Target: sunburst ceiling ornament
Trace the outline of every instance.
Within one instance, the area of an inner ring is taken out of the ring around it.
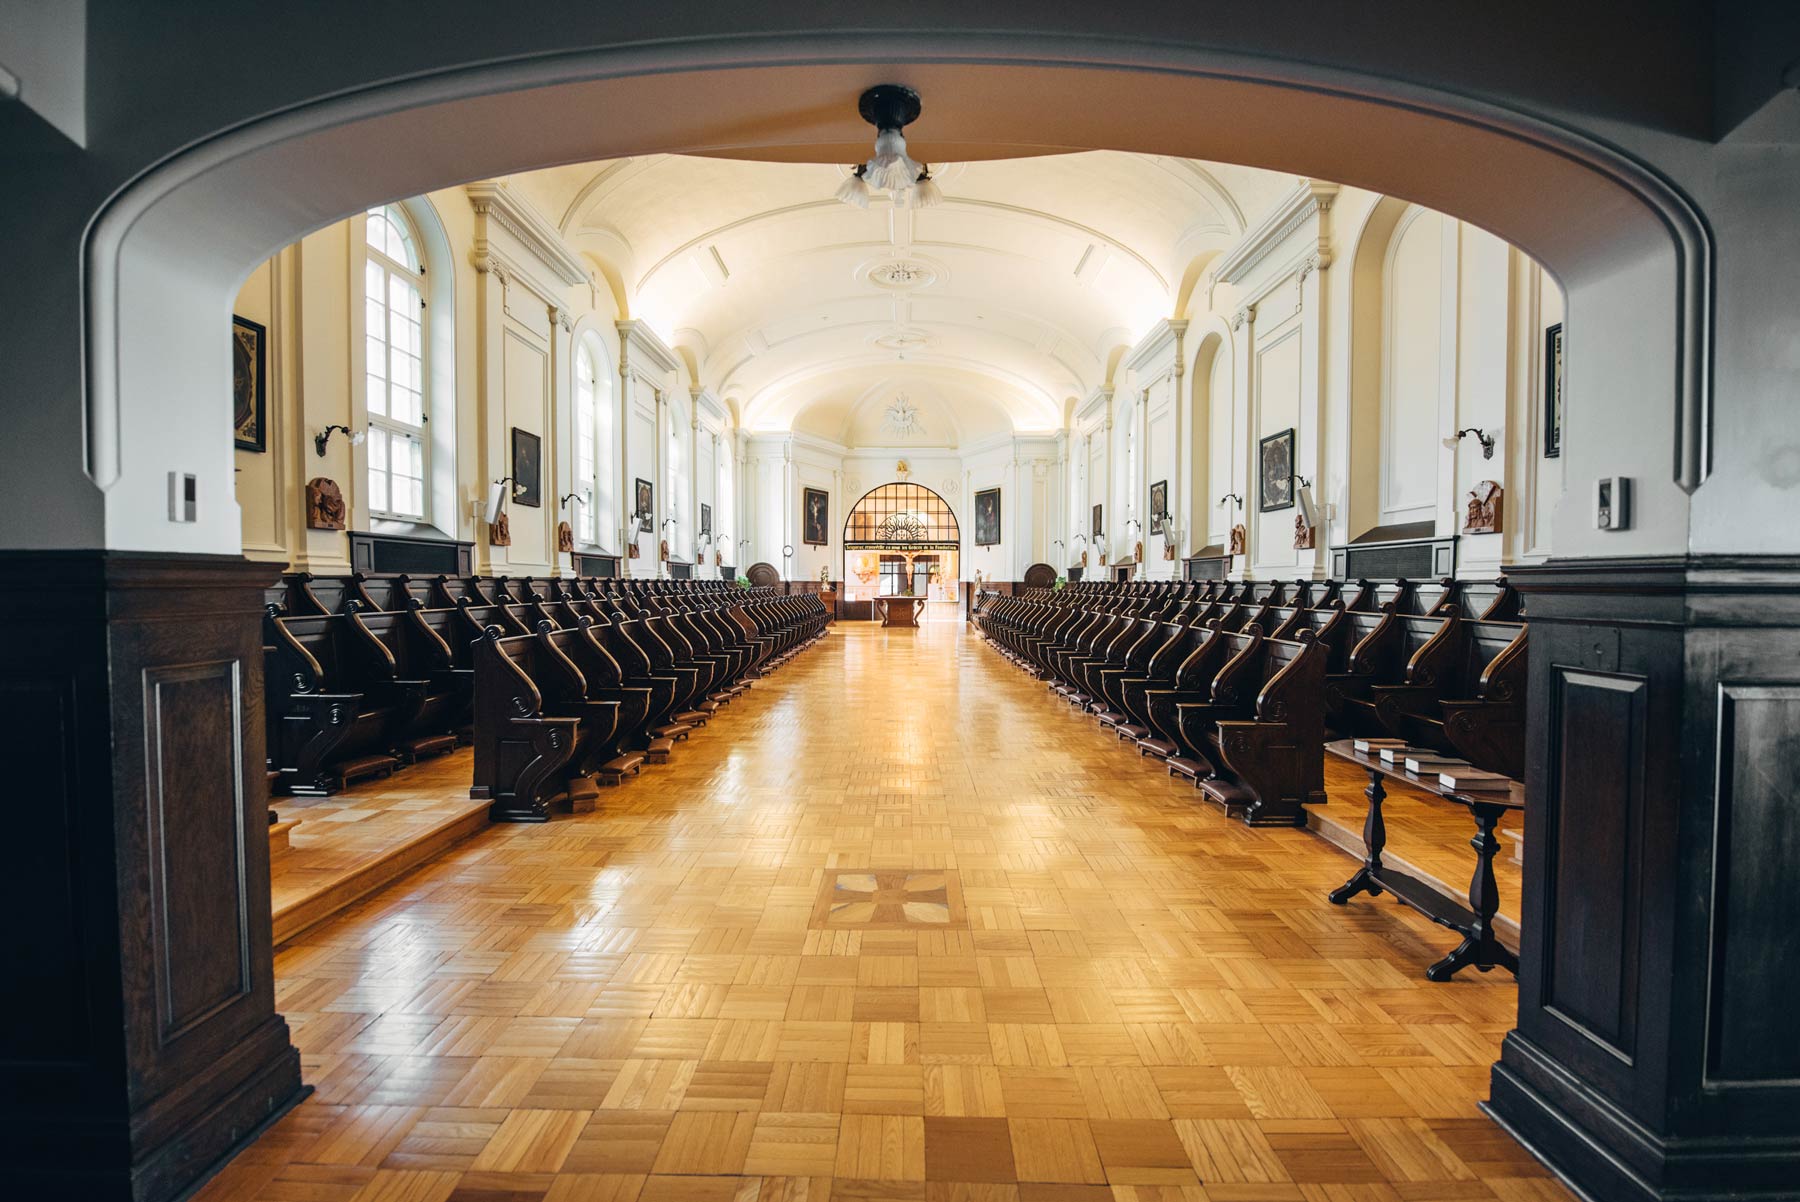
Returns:
[[[899,394],[884,410],[883,427],[884,432],[897,437],[906,438],[924,434],[924,428],[918,407],[911,402],[905,394]]]
[[[859,100],[859,112],[877,131],[873,157],[853,168],[853,173],[837,190],[835,198],[854,207],[867,208],[875,191],[887,192],[896,207],[928,207],[940,203],[943,196],[931,178],[929,167],[909,157],[902,129],[919,117],[922,107],[918,93],[902,85],[879,85],[864,92]]]

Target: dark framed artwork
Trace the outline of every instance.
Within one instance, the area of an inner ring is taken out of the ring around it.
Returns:
[[[1165,530],[1165,513],[1167,509],[1167,480],[1152,483],[1149,491],[1150,531],[1151,535],[1162,535]]]
[[[979,491],[974,494],[974,505],[975,527],[974,541],[976,546],[991,546],[1001,543],[1001,491],[998,487]]]
[[[1103,507],[1101,503],[1096,503],[1092,506],[1091,529],[1091,538],[1098,540],[1103,536]]]
[[[267,364],[266,330],[263,325],[234,315],[232,321],[234,440],[236,449],[260,453],[266,452],[267,396],[266,368]]]
[[[1559,322],[1547,328],[1545,336],[1544,423],[1544,458],[1560,458],[1562,438],[1564,409],[1564,378],[1563,355],[1564,345],[1563,324]]]
[[[638,521],[639,531],[650,532],[653,526],[653,486],[651,482],[642,478],[635,478],[634,486],[635,500],[634,515]]]
[[[805,545],[823,546],[829,543],[828,530],[829,502],[828,493],[824,490],[805,486],[803,490],[803,535],[802,540]]]
[[[1295,505],[1294,484],[1294,460],[1295,430],[1291,427],[1259,440],[1259,512],[1284,510]]]
[[[515,427],[511,429],[512,451],[512,471],[514,486],[513,500],[517,505],[536,508],[542,504],[541,455],[541,439],[539,435]]]
[[[704,538],[712,535],[712,510],[710,504],[701,501],[699,508],[700,513],[699,536]]]

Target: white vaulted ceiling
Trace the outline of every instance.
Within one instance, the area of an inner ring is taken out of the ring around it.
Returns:
[[[897,210],[880,197],[865,211],[838,204],[831,196],[847,172],[840,166],[658,156],[573,165],[508,180],[603,270],[630,313],[689,354],[702,383],[726,400],[748,431],[801,430],[856,447],[895,442],[954,447],[997,434],[1048,432],[1062,427],[1069,402],[1105,382],[1117,352],[1174,312],[1190,265],[1227,247],[1292,184],[1292,177],[1240,167],[1116,152],[1082,153],[934,166],[945,203],[925,210]],[[883,432],[882,412],[902,393],[921,411],[923,431],[902,441]]]

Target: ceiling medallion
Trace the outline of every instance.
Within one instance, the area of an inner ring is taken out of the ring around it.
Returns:
[[[907,438],[923,434],[924,430],[919,409],[904,394],[900,394],[885,408],[882,428],[885,433],[896,437]]]
[[[877,264],[868,271],[866,279],[875,286],[891,290],[904,291],[927,287],[938,280],[938,273],[934,267],[922,261],[911,259],[902,259]]]
[[[874,344],[885,349],[904,352],[925,347],[933,343],[933,337],[924,331],[907,329],[894,331],[874,339]]]

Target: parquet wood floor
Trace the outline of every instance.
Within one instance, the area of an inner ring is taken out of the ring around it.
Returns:
[[[954,623],[900,631],[845,623],[682,745],[671,763],[604,795],[596,813],[487,831],[278,952],[278,994],[317,1090],[199,1193],[202,1202],[388,1202],[913,1199],[1012,1202],[1103,1199],[1286,1202],[1567,1199],[1570,1195],[1475,1109],[1515,1005],[1512,979],[1498,973],[1433,986],[1420,973],[1443,950],[1444,932],[1398,905],[1328,906],[1350,861],[1309,832],[1252,830],[1196,803],[1192,789],[1108,740]],[[830,872],[953,873],[964,923],[835,930],[813,918]]]

